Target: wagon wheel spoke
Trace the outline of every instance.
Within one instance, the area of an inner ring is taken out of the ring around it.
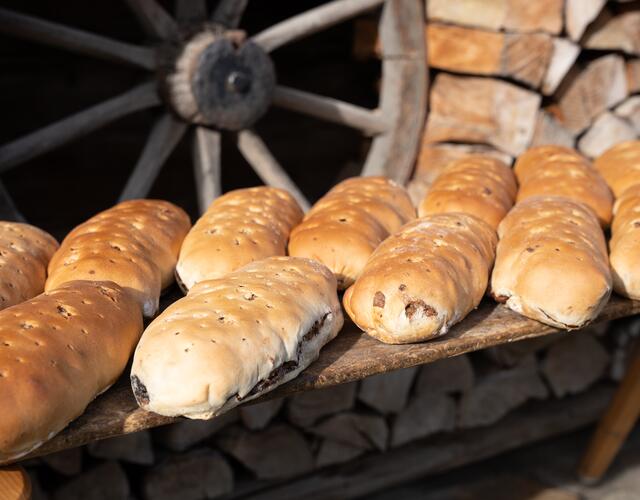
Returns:
[[[185,133],[187,128],[187,124],[174,118],[170,113],[164,113],[153,126],[140,157],[120,196],[120,201],[138,198],[143,198],[147,196],[162,166]]]
[[[75,52],[113,61],[129,64],[147,69],[153,69],[155,58],[153,50],[148,48],[122,42],[81,30],[0,8],[0,33],[35,42],[49,45]]]
[[[292,41],[305,37],[348,19],[382,4],[385,0],[335,0],[326,4],[290,18],[272,26],[253,36],[252,40],[263,47],[265,51],[269,52]]]
[[[187,22],[197,22],[206,20],[207,16],[207,11],[206,0],[176,0],[175,11],[176,18],[180,21]]]
[[[283,86],[276,86],[273,97],[273,104],[277,106],[328,121],[358,129],[370,134],[382,133],[389,129],[389,125],[378,110],[371,110],[328,97],[318,95]]]
[[[248,3],[248,0],[220,0],[212,15],[212,21],[228,28],[235,28],[239,25],[240,21]]]
[[[0,220],[7,221],[26,222],[25,218],[16,206],[13,200],[2,181],[0,181]]]
[[[204,213],[213,200],[221,195],[221,168],[220,164],[221,144],[221,136],[219,132],[199,126],[195,128],[193,150],[194,172],[200,213]]]
[[[164,40],[171,39],[179,39],[179,31],[178,26],[174,19],[167,13],[165,9],[154,0],[125,0],[125,2],[133,12],[147,34],[152,37]]]
[[[305,211],[309,209],[310,205],[307,199],[289,177],[285,171],[278,163],[260,137],[251,130],[244,130],[238,133],[238,148],[243,156],[262,180],[268,185],[285,189],[291,193]]]
[[[134,88],[125,93],[54,123],[10,143],[0,147],[0,172],[5,171],[21,163],[25,162],[95,130],[117,119],[140,110],[152,107],[160,103],[154,83],[145,83]]]

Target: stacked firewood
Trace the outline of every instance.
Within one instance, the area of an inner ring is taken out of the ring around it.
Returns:
[[[427,0],[425,34],[429,64],[432,74],[429,96],[429,109],[413,189],[417,197],[448,162],[470,152],[483,152],[510,160],[532,145],[557,144],[578,148],[587,157],[593,158],[616,143],[636,138],[640,135],[640,1],[572,0],[467,0],[453,2],[449,0]],[[361,21],[356,30],[354,53],[359,58],[376,57],[375,19]]]

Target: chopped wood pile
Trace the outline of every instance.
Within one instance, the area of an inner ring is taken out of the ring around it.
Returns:
[[[557,144],[578,148],[587,157],[594,158],[615,143],[640,137],[640,1],[571,0],[465,0],[453,2],[448,0],[428,0],[426,10],[427,18],[425,33],[431,77],[428,115],[412,190],[418,198],[447,163],[468,152],[483,152],[509,160],[532,145]],[[375,57],[376,42],[364,20],[357,29],[354,53],[358,58]]]

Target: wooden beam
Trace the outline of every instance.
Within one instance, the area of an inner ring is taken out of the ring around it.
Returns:
[[[153,49],[122,42],[81,30],[0,8],[0,33],[59,48],[91,56],[123,63],[151,70],[155,68],[155,53]]]
[[[333,1],[307,11],[272,26],[253,36],[251,40],[261,46],[265,51],[270,52],[283,45],[325,29],[381,5],[385,0],[333,0]]]
[[[120,118],[137,111],[161,104],[154,81],[140,85],[120,95],[54,123],[30,134],[0,147],[0,173],[19,165],[75,139],[85,135]]]
[[[628,94],[624,61],[621,56],[612,54],[598,58],[587,65],[582,71],[578,71],[567,80],[558,92],[557,99],[562,121],[568,130],[575,134],[579,134],[588,128],[598,115],[625,99]]]
[[[431,94],[430,104],[431,108],[426,122],[425,140],[430,143],[441,142],[459,142],[491,144],[500,150],[511,155],[518,155],[527,148],[533,135],[537,114],[541,99],[540,95],[503,81],[495,79],[453,76],[440,72],[436,77]]]
[[[377,341],[361,332],[352,324],[347,324],[341,333],[321,351],[320,358],[295,379],[255,401],[260,402],[298,392],[325,388],[361,379],[376,374],[422,364],[527,338],[532,338],[559,332],[558,330],[519,315],[503,306],[487,301],[462,322],[455,326],[448,335],[440,339],[419,344],[389,345]],[[33,452],[30,456],[42,455],[68,448],[80,446],[89,442],[178,421],[176,418],[165,417],[140,409],[134,400],[127,373],[120,382],[89,405],[84,414],[73,422],[57,436]],[[614,296],[604,310],[599,319],[603,321],[640,313],[640,303]],[[165,297],[165,305],[171,302],[171,297]]]

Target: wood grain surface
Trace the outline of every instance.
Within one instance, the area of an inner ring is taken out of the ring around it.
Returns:
[[[352,323],[347,323],[341,333],[322,350],[320,358],[295,379],[261,398],[257,402],[297,392],[323,388],[361,379],[376,374],[431,362],[488,347],[557,332],[558,330],[519,315],[500,305],[487,301],[462,322],[454,327],[449,334],[436,340],[418,344],[396,345],[383,344],[361,332]],[[90,405],[85,413],[57,436],[32,453],[29,457],[42,455],[68,448],[80,446],[93,441],[170,423],[178,420],[144,411],[138,408],[131,391],[128,379],[125,375],[119,382]],[[609,320],[640,313],[640,301],[632,301],[614,296],[597,321]]]

